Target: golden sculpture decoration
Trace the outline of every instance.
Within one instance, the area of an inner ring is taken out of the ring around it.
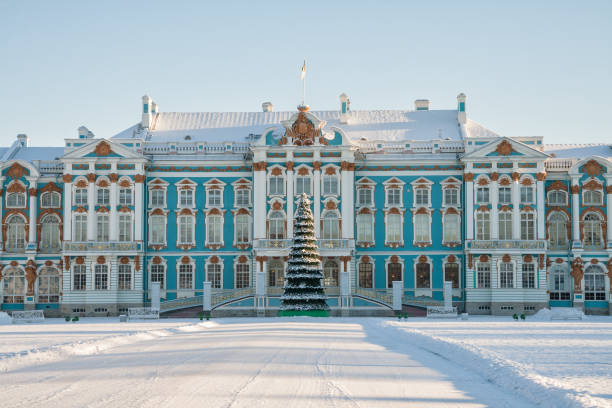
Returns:
[[[497,155],[505,156],[509,156],[512,152],[516,152],[515,151],[512,146],[513,145],[506,140],[503,140],[502,142],[498,144],[495,151],[499,154]]]
[[[286,137],[291,137],[294,145],[299,146],[313,145],[315,141],[315,137],[319,137],[321,133],[320,129],[315,129],[313,123],[309,120],[304,112],[300,112],[296,120],[291,127],[286,129]]]

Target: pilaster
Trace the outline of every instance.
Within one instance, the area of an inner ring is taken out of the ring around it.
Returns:
[[[119,240],[118,221],[117,212],[118,198],[117,194],[118,192],[117,187],[118,175],[115,173],[111,173],[109,176],[111,184],[110,187],[110,197],[109,228],[109,240],[115,242]]]
[[[466,173],[464,177],[465,181],[466,209],[466,240],[474,240],[474,182],[473,184],[474,174],[472,173]]]
[[[72,174],[64,174],[63,177],[64,184],[63,195],[64,200],[63,215],[63,239],[66,241],[71,241],[72,239],[71,229],[72,213]]]
[[[315,151],[314,154],[313,171],[314,193],[313,207],[314,209],[315,235],[317,239],[320,238],[320,226],[321,204],[321,170],[320,172],[321,162],[317,160],[319,160],[319,151]]]
[[[143,241],[143,220],[145,216],[144,209],[144,189],[145,175],[135,175],[135,182],[134,186],[135,190],[135,207],[134,220],[135,226],[134,241]]]
[[[512,175],[513,182],[512,183],[512,206],[513,204],[512,213],[513,239],[520,240],[521,236],[520,225],[520,196],[519,173],[515,172]]]
[[[572,238],[574,247],[580,246],[580,223],[579,200],[579,193],[580,189],[579,184],[579,177],[572,177],[571,187],[572,209]]]
[[[544,182],[546,173],[541,172],[537,174],[536,191],[537,221],[537,239],[542,240],[546,239],[545,228],[545,197]]]
[[[491,180],[490,189],[492,210],[491,211],[491,240],[497,240],[499,236],[498,231],[499,227],[498,216],[498,203],[499,199],[498,188],[498,182],[497,184],[498,177],[497,173],[491,173]]]
[[[355,215],[354,200],[354,163],[346,161],[341,162],[341,205],[342,227],[342,238],[347,239],[354,239],[354,219]]]
[[[286,191],[287,213],[287,236],[289,240],[293,238],[293,232],[294,194],[294,177],[293,162],[289,160],[286,164],[286,173],[287,187]],[[287,152],[288,159],[291,154],[291,152]]]
[[[36,237],[37,230],[36,226],[37,218],[37,195],[36,182],[30,180],[30,184],[28,192],[29,194],[29,203],[30,207],[29,212],[29,232],[28,249],[36,249],[37,235]]]
[[[88,206],[87,229],[87,241],[96,241],[96,232],[95,195],[95,174],[88,174],[88,179],[89,183],[88,188]]]

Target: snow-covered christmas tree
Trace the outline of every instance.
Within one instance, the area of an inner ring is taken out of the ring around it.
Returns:
[[[298,202],[295,218],[294,238],[289,257],[284,292],[281,298],[281,305],[279,315],[284,316],[306,315],[315,316],[329,316],[329,307],[326,301],[327,297],[321,285],[324,276],[319,265],[319,257],[314,230],[314,220],[310,205],[310,199],[303,193]]]

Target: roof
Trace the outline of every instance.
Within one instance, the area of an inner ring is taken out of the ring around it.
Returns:
[[[64,155],[64,147],[21,147],[11,159],[22,160],[30,162],[35,160],[39,160],[48,161],[56,160]]]
[[[313,115],[326,122],[324,130],[330,132],[332,127],[340,127],[351,140],[367,139],[372,141],[425,140],[441,139],[462,140],[456,110],[431,110],[425,111],[389,110],[350,111],[348,124],[340,124],[340,111],[309,111]],[[192,141],[221,142],[226,141],[244,142],[250,134],[262,134],[265,129],[276,126],[279,132],[283,132],[281,122],[289,119],[297,112],[293,111],[271,112],[212,112],[190,113],[166,112],[157,113],[147,136],[147,141],[156,142],[183,141],[188,134]],[[139,133],[139,125],[137,124],[117,134],[113,138],[123,138],[144,137],[144,133]],[[473,121],[470,125],[470,130],[480,135],[497,135]]]
[[[468,118],[465,126],[466,132],[468,137],[473,138],[495,138],[502,136],[486,128],[482,125]]]
[[[545,153],[549,154],[553,157],[562,158],[583,158],[589,156],[599,156],[607,158],[612,158],[612,145],[608,144],[545,144],[543,147]]]

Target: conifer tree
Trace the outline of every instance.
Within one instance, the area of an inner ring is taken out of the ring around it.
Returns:
[[[319,266],[319,257],[314,230],[314,220],[310,205],[310,199],[303,193],[298,202],[295,218],[294,237],[289,257],[284,292],[281,298],[281,314],[287,315],[292,311],[300,312],[317,311],[328,311],[327,298],[321,285],[324,276]],[[284,311],[289,313],[282,313]]]

